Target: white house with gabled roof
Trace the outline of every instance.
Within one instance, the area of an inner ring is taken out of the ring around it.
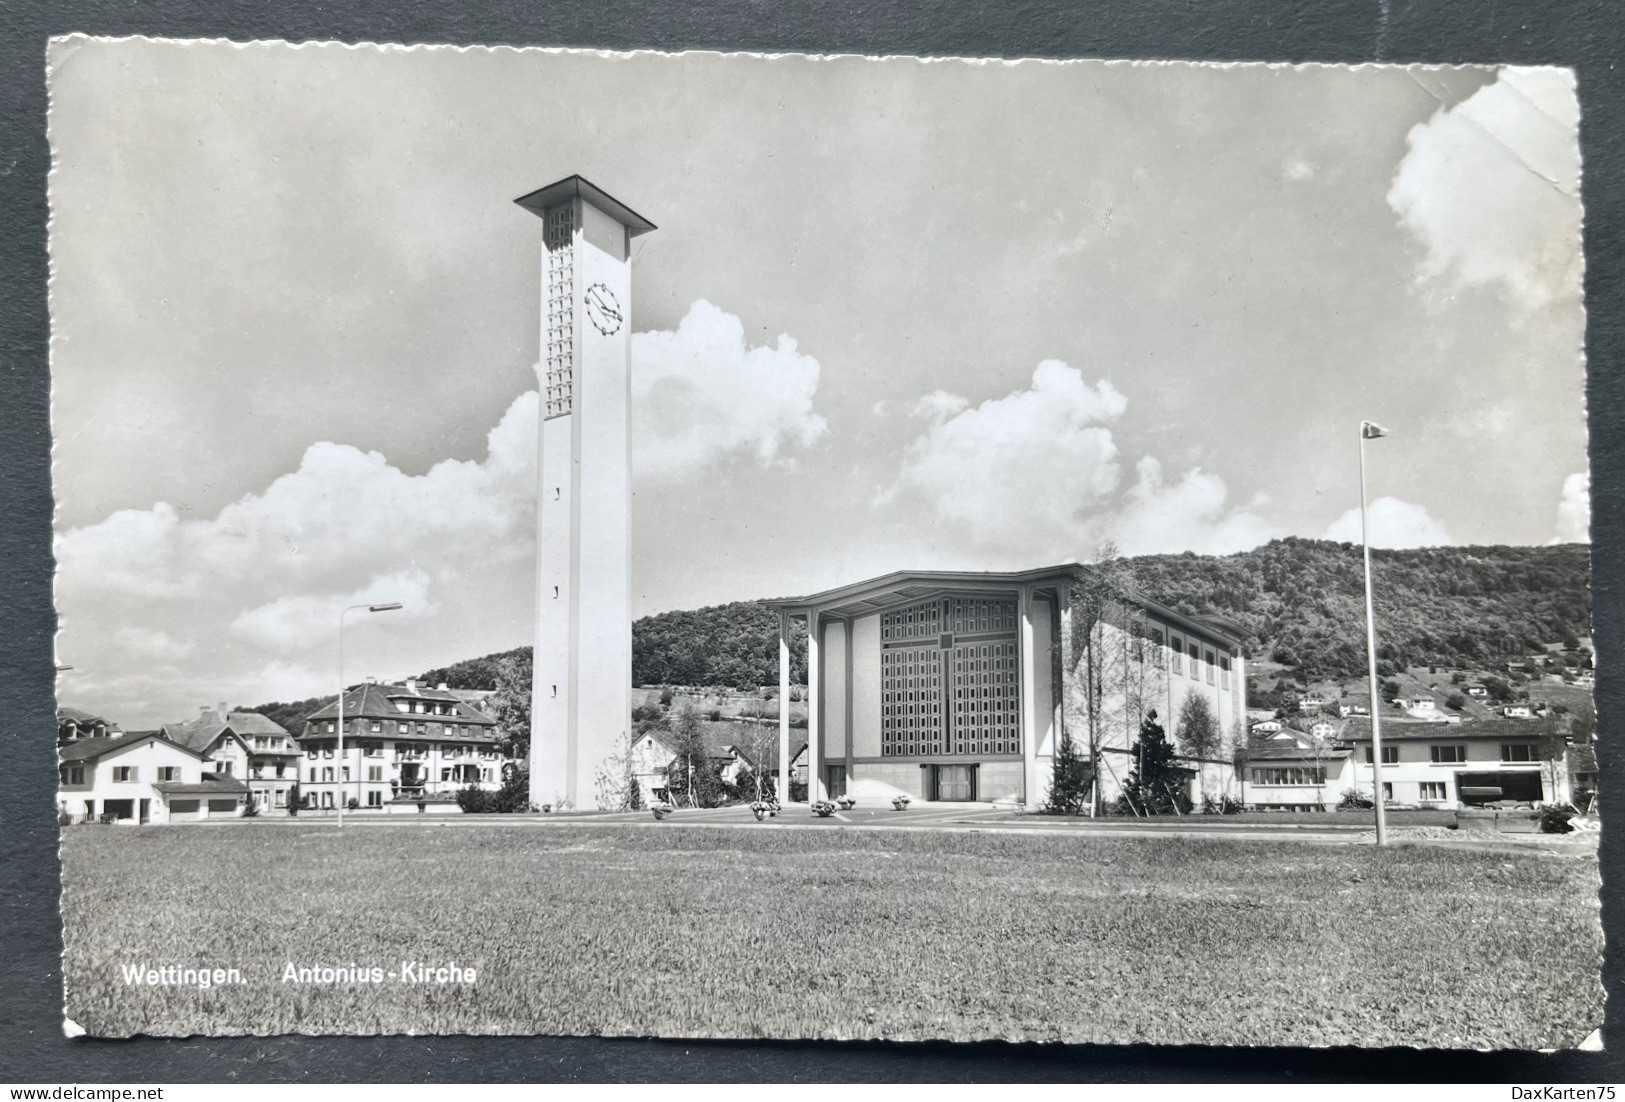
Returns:
[[[243,781],[215,771],[213,762],[198,752],[173,742],[157,731],[119,736],[78,739],[59,746],[58,810],[71,821],[103,820],[125,824],[161,823],[241,815],[251,795]]]

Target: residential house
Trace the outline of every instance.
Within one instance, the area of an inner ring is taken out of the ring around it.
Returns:
[[[59,746],[58,810],[72,821],[102,820],[132,824],[159,823],[242,815],[251,795],[242,780],[216,771],[213,762],[191,748],[176,744],[155,731],[118,736],[78,738]]]
[[[1523,719],[1532,718],[1535,714],[1533,706],[1528,703],[1514,703],[1503,706],[1501,710],[1502,716],[1506,718],[1518,718]]]
[[[766,737],[752,738],[750,729],[742,724],[738,732],[716,725],[708,725],[701,730],[708,761],[728,785],[751,790],[750,775],[757,772],[771,781],[778,769],[777,731],[767,730]],[[645,802],[668,799],[668,777],[680,776],[687,764],[678,760],[671,731],[660,728],[651,728],[635,738],[630,753],[633,774]]]
[[[1399,720],[1383,722],[1382,792],[1386,802],[1406,806],[1446,808],[1505,802],[1531,804],[1569,800],[1569,779],[1561,728],[1555,720],[1490,720],[1459,723],[1446,733],[1440,724]],[[1353,786],[1369,796],[1373,790],[1372,739],[1368,722],[1352,721],[1339,741],[1354,751]]]
[[[1295,811],[1321,811],[1335,808],[1345,790],[1352,787],[1351,765],[1352,753],[1348,747],[1304,740],[1301,744],[1282,745],[1272,743],[1250,751],[1241,782],[1242,802],[1248,809]]]
[[[185,723],[167,725],[162,729],[165,737],[202,755],[212,763],[215,772],[247,781],[258,814],[284,815],[288,813],[288,797],[298,779],[298,749],[290,732],[258,712],[229,710],[224,703],[201,707],[199,717]]]
[[[309,716],[297,741],[301,752],[300,807],[315,811],[333,811],[341,798],[347,808],[382,810],[392,803],[406,804],[437,797],[447,801],[467,785],[494,791],[501,787],[505,765],[495,721],[441,684],[436,689],[411,679],[399,684],[369,682],[346,691],[343,701],[344,745],[341,756],[338,749],[339,701],[328,705]]]
[[[1250,730],[1257,735],[1268,735],[1283,731],[1284,724],[1275,718],[1252,723]]]
[[[1473,685],[1466,687],[1465,692],[1468,696],[1479,698],[1487,696],[1487,689],[1480,685]]]

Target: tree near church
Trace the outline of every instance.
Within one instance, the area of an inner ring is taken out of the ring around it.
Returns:
[[[1082,694],[1091,795],[1089,802],[1091,813],[1099,813],[1100,787],[1096,782],[1105,767],[1102,751],[1108,732],[1121,724],[1131,732],[1143,715],[1147,678],[1144,661],[1136,661],[1136,647],[1143,653],[1143,640],[1133,635],[1134,575],[1119,555],[1114,543],[1102,543],[1083,578],[1071,586],[1069,593],[1070,629],[1066,645],[1073,671],[1071,692]]]
[[[1124,787],[1125,798],[1136,814],[1164,814],[1190,810],[1190,800],[1184,789],[1182,772],[1175,764],[1175,747],[1169,741],[1154,709],[1149,711],[1140,726],[1139,737],[1130,749],[1131,767],[1128,783]]]
[[[496,730],[504,756],[528,762],[530,753],[533,658],[528,649],[498,661],[495,679],[495,692],[487,701],[483,709],[496,721]]]
[[[1047,799],[1042,809],[1043,813],[1057,815],[1076,815],[1082,812],[1088,800],[1093,780],[1091,768],[1068,731],[1063,730],[1059,747],[1053,758],[1051,783]]]
[[[683,705],[676,713],[671,722],[673,758],[668,770],[667,785],[670,800],[675,806],[684,803],[691,807],[713,807],[721,803],[724,796],[724,784],[717,765],[710,756],[699,715],[691,705]]]
[[[1176,729],[1178,742],[1188,757],[1197,759],[1197,776],[1203,799],[1207,798],[1206,770],[1202,767],[1205,761],[1215,757],[1222,748],[1222,732],[1218,721],[1206,697],[1198,693],[1191,693],[1185,699],[1181,707]]]

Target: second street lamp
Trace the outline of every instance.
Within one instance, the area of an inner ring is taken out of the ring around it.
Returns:
[[[398,602],[372,604],[360,604],[347,607],[340,614],[338,636],[338,664],[340,688],[337,706],[337,771],[336,778],[337,792],[336,807],[338,828],[342,829],[346,798],[345,763],[345,733],[344,700],[346,689],[344,674],[343,637],[345,618],[350,612],[364,610],[370,613],[377,613],[398,610],[404,606]],[[361,766],[358,762],[357,771],[359,793],[359,773]]]
[[[1360,468],[1360,505],[1363,558],[1371,729],[1372,733],[1373,799],[1375,810],[1376,845],[1382,847],[1386,845],[1384,798],[1381,777],[1383,758],[1380,724],[1380,706],[1378,689],[1371,570],[1370,544],[1368,531],[1365,474],[1365,441],[1386,436],[1388,431],[1371,421],[1362,421],[1360,425],[1359,452]]]

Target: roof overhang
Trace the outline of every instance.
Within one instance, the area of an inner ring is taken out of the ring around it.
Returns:
[[[806,596],[765,601],[767,607],[795,615],[816,611],[820,616],[856,617],[950,592],[1007,591],[1018,587],[1065,584],[1083,578],[1085,568],[1076,562],[1032,570],[1009,572],[943,571],[899,571]]]
[[[626,226],[632,237],[657,229],[654,224],[579,175],[572,175],[516,199],[515,203],[540,217],[549,209],[568,199],[580,197]]]

